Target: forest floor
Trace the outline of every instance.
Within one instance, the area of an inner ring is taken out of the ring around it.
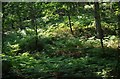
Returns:
[[[103,41],[104,45],[104,49],[101,48],[100,41],[94,36],[94,29],[89,29],[91,28],[85,29],[73,29],[75,35],[70,34],[69,28],[54,28],[50,29],[46,30],[48,31],[43,31],[43,33],[39,33],[39,37],[37,43],[37,51],[34,49],[36,48],[35,43],[35,37],[32,37],[32,32],[26,31],[31,35],[25,36],[24,32],[14,33],[10,32],[7,36],[7,32],[4,38],[3,53],[2,55],[3,59],[3,79],[8,79],[11,77],[14,79],[21,79],[19,78],[28,79],[83,79],[98,78],[102,79],[103,78],[108,79],[113,77],[117,78],[120,72],[119,61],[119,56],[118,54],[119,50],[117,50],[117,36],[113,35],[105,36]]]

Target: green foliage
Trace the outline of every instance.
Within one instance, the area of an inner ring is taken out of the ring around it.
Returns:
[[[116,32],[117,26],[116,17],[119,13],[119,8],[117,4],[118,3],[100,3],[100,10],[101,18],[102,22],[101,22],[104,35],[105,36],[103,40],[104,48],[104,52],[100,46],[100,41],[97,37],[94,18],[93,3],[78,3],[80,2],[72,3],[60,3],[56,2],[26,3],[18,3],[10,2],[8,3],[3,3],[3,52],[2,56],[3,66],[3,79],[7,79],[11,78],[16,79],[39,79],[37,78],[44,79],[68,79],[81,78],[88,79],[89,77],[104,78],[115,77],[119,70],[120,70],[118,62],[119,62],[116,58],[120,59],[119,58],[117,47],[118,45],[118,38]],[[69,23],[68,14],[71,18],[71,26],[72,24],[73,35],[72,35],[70,30]],[[116,67],[117,67],[118,71],[116,71]],[[57,13],[55,12],[60,11]]]
[[[33,37],[27,37],[22,40],[19,46],[20,46],[20,52],[18,51],[19,53],[26,52],[26,51],[29,51],[32,52],[32,51],[40,51],[44,49],[44,43],[41,38],[38,38],[39,37],[33,36]],[[37,39],[37,45],[36,45],[36,39]],[[36,47],[36,46],[38,46]],[[36,49],[37,48],[37,49]]]
[[[116,61],[114,60],[112,60],[112,61],[101,58],[97,59],[99,58],[93,57],[83,57],[75,59],[73,58],[61,56],[62,57],[53,57],[51,58],[47,56],[43,55],[40,56],[38,60],[33,57],[29,54],[28,53],[24,53],[22,54],[17,56],[11,57],[12,56],[3,55],[3,60],[9,61],[10,64],[12,64],[11,70],[10,72],[14,73],[16,76],[17,77],[18,75],[24,78],[45,78],[49,77],[56,78],[56,76],[65,77],[70,77],[70,76],[75,78],[80,77],[101,77],[99,76],[107,77],[107,73],[111,71],[111,68],[116,66],[115,65]],[[106,72],[105,74],[103,71],[103,70]],[[5,64],[4,61],[3,63]],[[108,70],[109,68],[110,70]],[[8,66],[8,63],[7,64]]]

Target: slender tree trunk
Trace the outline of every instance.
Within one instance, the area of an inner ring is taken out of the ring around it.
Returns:
[[[117,78],[119,78],[120,77],[119,73],[120,73],[119,67],[120,68],[119,66],[120,62],[120,52],[119,54],[120,48],[120,12],[117,17],[118,17],[118,50],[116,51],[118,51],[116,56],[117,58],[116,70],[117,72]],[[119,0],[118,5],[119,9],[117,10],[120,10],[120,2]]]
[[[68,10],[67,14],[69,22],[70,32],[71,30],[72,35],[74,35],[72,28],[71,19],[70,14],[69,10],[70,11],[68,8],[68,7],[67,5],[67,10]]]
[[[69,14],[68,13],[68,18],[69,22],[70,30],[72,34],[73,36],[74,34],[72,29],[71,18]]]
[[[94,4],[94,11],[95,13],[94,14],[96,26],[97,35],[100,40],[102,49],[104,50],[103,39],[103,32],[101,26],[101,22],[99,10],[99,4],[100,3],[96,2]]]
[[[35,36],[35,41],[36,51],[37,49],[38,43],[37,45],[38,41],[38,34],[37,29],[38,29],[36,24],[35,23],[35,18],[32,18],[32,22],[31,20],[32,24],[33,28],[34,26]]]
[[[117,17],[118,17],[118,49],[120,49],[120,13],[119,13]],[[118,3],[119,11],[120,11],[120,0]]]
[[[37,49],[38,47],[38,35],[37,28],[38,30],[37,25],[35,25],[35,29],[36,35],[36,50],[39,50]]]
[[[37,28],[38,30],[36,23],[35,22],[36,16],[35,18],[36,11],[33,6],[35,6],[33,4],[35,3],[31,3],[30,7],[31,5],[31,23],[34,28],[35,34],[35,45],[37,47],[35,47],[37,51],[38,49],[37,45],[38,46],[37,42],[38,44],[38,35]]]

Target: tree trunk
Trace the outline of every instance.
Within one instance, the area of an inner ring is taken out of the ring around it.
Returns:
[[[120,50],[120,12],[118,15],[118,47]],[[119,9],[120,11],[120,2],[118,3]]]
[[[70,30],[72,34],[73,36],[74,34],[72,29],[71,18],[69,14],[68,13],[68,18],[69,22]]]
[[[35,29],[36,35],[36,50],[38,50],[38,34],[37,30],[37,28],[38,30],[37,25],[35,25]]]
[[[38,46],[37,42],[38,44],[38,35],[37,28],[38,30],[36,23],[35,22],[36,16],[35,18],[36,11],[33,6],[35,6],[33,4],[35,3],[31,3],[30,7],[31,9],[31,24],[34,28],[35,34],[35,44],[36,48],[35,46],[36,50],[38,50],[37,47],[38,49],[37,45]]]
[[[118,50],[116,51],[118,51],[116,56],[117,58],[116,70],[117,72],[117,78],[119,78],[120,77],[119,73],[120,73],[119,67],[120,68],[119,66],[120,62],[120,52],[119,54],[120,48],[120,12],[117,17],[118,17]],[[120,0],[118,3],[118,7],[119,9],[117,10],[120,10]]]
[[[94,4],[94,11],[95,13],[94,14],[96,27],[97,35],[101,42],[101,46],[104,50],[103,39],[103,32],[101,26],[101,22],[99,10],[99,4],[100,3],[96,2]]]
[[[67,5],[67,11],[68,9],[67,13],[68,18],[69,22],[68,21],[70,29],[72,35],[74,35],[72,28],[71,20],[70,13],[70,9],[69,11],[68,7]]]

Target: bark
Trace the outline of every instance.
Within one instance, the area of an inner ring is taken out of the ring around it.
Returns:
[[[118,15],[118,39],[119,37],[118,42],[118,47],[120,50],[120,12]],[[120,2],[119,0],[118,4],[119,12],[120,10]]]
[[[103,41],[103,32],[101,26],[101,22],[99,10],[99,4],[100,3],[96,2],[94,4],[94,14],[96,27],[97,35],[101,42],[101,47],[104,48]]]
[[[36,23],[35,22],[36,16],[35,18],[36,12],[37,11],[33,8],[34,4],[33,6],[34,3],[31,3],[30,7],[31,9],[31,24],[34,28],[35,34],[35,41],[36,51],[38,47],[37,48],[38,44],[38,35],[37,28],[38,30]]]
[[[71,19],[70,15],[68,15],[69,24],[71,33],[72,33],[73,36],[74,34],[72,28]]]
[[[120,50],[120,13],[118,16],[118,47]]]
[[[118,15],[118,50],[116,51],[118,51],[116,56],[117,58],[116,70],[117,72],[117,78],[119,78],[120,77],[119,73],[120,73],[119,69],[120,59],[120,52],[119,54],[120,48],[120,12]],[[119,0],[118,5],[119,11],[120,9],[120,2]]]
[[[67,6],[67,11],[68,9],[67,14],[68,17],[70,30],[72,35],[74,35],[72,28],[71,19],[70,14],[70,10],[68,8]]]

